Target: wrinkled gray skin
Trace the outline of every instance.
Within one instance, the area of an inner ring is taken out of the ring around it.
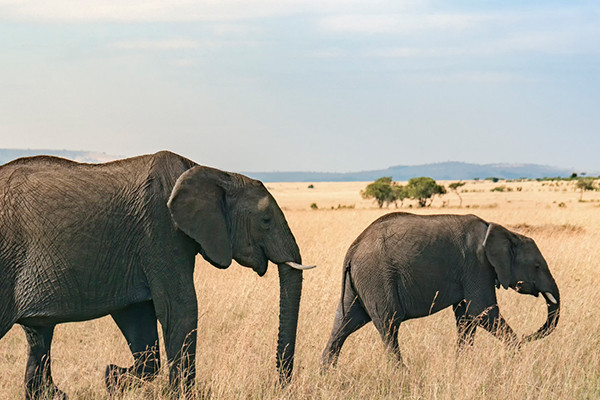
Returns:
[[[0,167],[0,339],[16,322],[24,327],[29,345],[25,382],[27,399],[51,395],[60,398],[67,397],[52,383],[50,349],[54,326],[59,323],[88,320],[110,314],[124,335],[134,356],[134,365],[128,369],[110,365],[105,372],[108,391],[118,391],[134,377],[152,380],[160,365],[158,343],[157,320],[161,322],[170,370],[170,382],[174,390],[189,389],[194,382],[198,307],[193,280],[195,255],[199,253],[217,268],[227,268],[233,259],[263,276],[269,260],[279,265],[281,295],[277,366],[283,380],[289,379],[292,371],[303,272],[289,267],[285,262],[302,263],[299,249],[282,212],[261,182],[239,175],[201,166],[173,153],[161,152],[104,164],[81,164],[59,158],[43,156],[19,159]]]
[[[473,215],[440,215],[422,216],[406,213],[391,213],[376,220],[353,242],[345,257],[341,300],[337,311],[331,336],[322,356],[322,367],[326,368],[336,363],[343,343],[350,334],[372,320],[390,352],[402,363],[398,341],[398,330],[401,322],[429,315],[451,306],[454,310],[458,332],[458,349],[473,345],[476,326],[481,326],[504,342],[519,345],[518,338],[499,313],[494,284],[500,284],[506,289],[510,287],[520,293],[533,295],[544,294],[548,308],[548,320],[537,332],[524,338],[525,342],[547,336],[555,327],[558,321],[560,300],[558,288],[541,253],[532,239],[510,231],[499,225],[488,223]]]

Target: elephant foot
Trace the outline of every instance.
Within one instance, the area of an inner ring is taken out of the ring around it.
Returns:
[[[65,392],[64,392],[60,390],[55,386],[53,392],[54,390],[54,393],[52,399],[55,400],[68,400],[68,397]]]
[[[119,367],[113,364],[111,364],[106,367],[105,374],[105,384],[108,392],[113,395],[122,393],[123,391],[133,383],[133,378],[129,373],[129,369],[127,368]]]
[[[320,373],[325,373],[331,369],[336,368],[341,348],[331,349],[328,347],[323,353],[321,357],[319,368]]]
[[[337,359],[335,360],[322,360],[319,366],[319,373],[321,374],[325,374],[329,372],[331,370],[336,368],[337,364]]]
[[[26,400],[42,399],[61,400],[68,400],[68,397],[65,392],[61,391],[58,387],[53,384],[43,390],[41,390],[32,392],[28,392],[25,396]]]
[[[145,381],[152,381],[158,374],[158,370],[153,364],[153,368],[138,367],[124,368],[111,364],[106,367],[105,374],[105,383],[107,390],[110,394],[118,394],[122,393],[128,388],[140,386]]]

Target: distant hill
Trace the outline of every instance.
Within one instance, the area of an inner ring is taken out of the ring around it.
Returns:
[[[91,163],[99,163],[111,161],[122,157],[108,155],[103,153],[84,151],[58,150],[39,149],[0,149],[0,165],[4,164],[18,158],[39,155],[49,155],[61,157],[80,162]]]
[[[475,178],[484,179],[488,177],[495,177],[507,179],[555,177],[559,176],[564,177],[570,176],[574,171],[550,166],[534,164],[475,164],[459,162],[444,162],[411,166],[394,166],[386,169],[345,173],[301,172],[247,172],[243,174],[265,182],[330,182],[353,181],[373,181],[384,176],[391,176],[394,181],[406,181],[414,177],[427,176],[437,180],[469,180]]]
[[[378,170],[343,173],[311,172],[242,172],[246,175],[264,182],[332,182],[355,181],[373,181],[384,176],[391,176],[394,181],[406,181],[413,177],[426,176],[439,180],[469,180],[475,178],[484,179],[488,177],[496,177],[504,179],[555,177],[559,176],[563,177],[570,176],[574,170],[535,164],[477,164],[458,162],[442,162],[437,163],[409,166],[398,165],[386,169]],[[78,162],[97,163],[112,161],[121,157],[98,152],[42,149],[0,149],[0,165],[21,157],[40,155],[52,155],[70,159]],[[587,171],[590,176],[594,175],[591,171]]]

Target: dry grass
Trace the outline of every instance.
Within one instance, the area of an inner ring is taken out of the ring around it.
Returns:
[[[371,323],[352,335],[344,346],[337,368],[325,374],[318,372],[319,357],[329,336],[340,291],[342,259],[350,243],[374,219],[394,209],[377,209],[372,202],[361,199],[358,193],[366,183],[316,183],[314,189],[307,189],[308,184],[267,184],[284,210],[307,263],[317,263],[318,269],[306,272],[299,327],[295,376],[292,384],[285,388],[277,386],[275,366],[275,349],[278,315],[278,279],[274,267],[261,279],[249,269],[234,265],[226,271],[217,270],[198,258],[195,278],[199,304],[198,397],[221,399],[370,399],[389,398],[426,399],[591,399],[600,397],[600,320],[597,316],[600,292],[597,288],[600,281],[600,193],[585,193],[583,203],[571,186],[532,182],[496,183],[470,181],[463,189],[463,207],[458,209],[459,198],[452,193],[435,200],[431,208],[409,210],[418,213],[474,213],[487,220],[497,222],[534,238],[545,256],[560,288],[563,308],[559,327],[547,339],[525,345],[518,354],[507,350],[486,332],[478,331],[474,350],[456,359],[454,316],[449,309],[426,318],[406,322],[401,326],[400,343],[408,372],[397,369],[387,357],[377,333]],[[53,372],[56,383],[74,399],[106,399],[102,374],[107,363],[129,365],[131,359],[125,341],[111,319],[103,319],[57,326],[53,347]],[[14,327],[0,342],[0,399],[23,398],[22,384],[26,355],[25,337],[20,327]],[[500,290],[498,296],[502,313],[518,334],[527,334],[540,327],[546,318],[543,299]],[[164,370],[157,382],[126,394],[125,399],[167,398],[161,394],[167,382]],[[510,192],[489,192],[492,188],[503,184],[514,189]],[[354,205],[354,209],[337,209],[338,205]],[[310,210],[310,203],[317,203],[319,210]]]

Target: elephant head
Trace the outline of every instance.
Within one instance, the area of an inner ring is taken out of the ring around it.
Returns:
[[[546,301],[548,313],[546,322],[538,331],[525,337],[522,341],[529,341],[542,338],[550,334],[558,323],[560,308],[560,297],[558,288],[550,272],[547,264],[536,244],[531,238],[512,232],[497,224],[489,224],[483,244],[487,259],[496,272],[498,282],[506,289],[510,287],[519,293],[537,296],[542,293]]]
[[[302,266],[300,252],[293,235],[281,210],[274,199],[261,182],[238,174],[230,173],[203,166],[195,166],[181,175],[174,186],[168,204],[173,220],[178,228],[197,242],[200,246],[199,252],[205,259],[218,268],[227,268],[233,259],[243,266],[250,267],[260,276],[266,273],[268,261],[278,264],[280,283],[280,319],[277,358],[277,366],[283,381],[290,378],[293,366],[299,306],[302,286],[302,269],[312,268]]]

